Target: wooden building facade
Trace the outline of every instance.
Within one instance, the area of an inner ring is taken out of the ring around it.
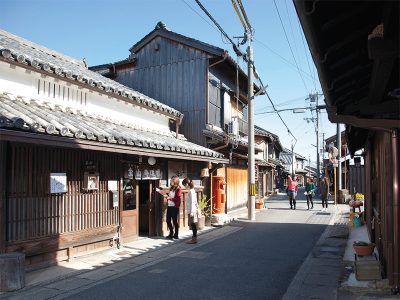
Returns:
[[[399,79],[399,17],[400,5],[398,1],[348,1],[339,3],[295,0],[295,6],[316,65],[323,90],[329,118],[331,122],[345,124],[349,151],[352,155],[360,149],[364,149],[365,177],[365,204],[366,220],[371,241],[377,245],[381,265],[394,293],[400,293],[400,221],[399,132],[400,128]]]
[[[185,116],[180,126],[183,134],[191,141],[219,152],[230,158],[229,170],[226,170],[226,191],[228,204],[227,210],[245,206],[247,202],[247,182],[244,178],[243,169],[247,169],[247,76],[225,50],[174,32],[169,29],[160,21],[155,28],[129,49],[131,53],[128,58],[119,62],[90,67],[90,69],[132,88],[148,95],[182,112]],[[240,97],[235,96],[238,88]],[[263,151],[258,146],[256,152]],[[254,90],[260,89],[256,85]],[[238,182],[235,178],[241,178]]]
[[[81,62],[28,41],[4,31],[0,32],[0,156],[0,253],[17,251],[26,253],[28,264],[35,265],[43,261],[68,259],[80,253],[110,246],[110,241],[120,233],[122,243],[137,239],[139,235],[163,235],[163,216],[166,211],[161,197],[156,188],[167,188],[170,175],[190,176],[199,180],[200,170],[210,163],[227,163],[223,155],[204,147],[187,141],[177,130],[183,117],[181,112],[91,71]],[[187,223],[185,209],[186,191],[184,191],[180,219],[182,227]],[[197,190],[199,199],[203,193],[203,188],[199,186]]]

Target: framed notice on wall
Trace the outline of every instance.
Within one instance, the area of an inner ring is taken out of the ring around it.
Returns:
[[[62,193],[66,193],[67,191],[67,178],[66,173],[50,173],[50,193],[53,194]]]

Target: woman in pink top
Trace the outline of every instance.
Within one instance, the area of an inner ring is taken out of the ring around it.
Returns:
[[[296,209],[296,201],[295,199],[297,194],[298,188],[298,184],[296,180],[293,180],[291,176],[288,176],[288,192],[290,203],[290,209]]]

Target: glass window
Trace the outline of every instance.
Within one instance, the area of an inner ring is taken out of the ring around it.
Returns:
[[[123,184],[123,210],[132,210],[136,209],[136,184],[134,180],[132,179],[124,179]]]

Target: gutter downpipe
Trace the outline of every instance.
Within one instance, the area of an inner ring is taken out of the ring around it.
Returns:
[[[399,135],[398,137],[399,129],[392,129],[391,134],[391,140],[393,163],[393,255],[393,266],[393,274],[394,288],[398,293],[400,286],[400,223],[400,216],[399,191],[400,193],[399,184],[399,157],[398,159],[399,152],[398,141]]]
[[[210,65],[209,64],[209,68],[210,68],[225,61],[226,60],[228,56],[228,52],[226,51],[225,50],[222,56],[224,57],[222,59]]]
[[[227,147],[228,146],[230,141],[228,137],[226,137],[225,140],[225,144],[212,149],[210,150],[217,151],[218,151]]]

